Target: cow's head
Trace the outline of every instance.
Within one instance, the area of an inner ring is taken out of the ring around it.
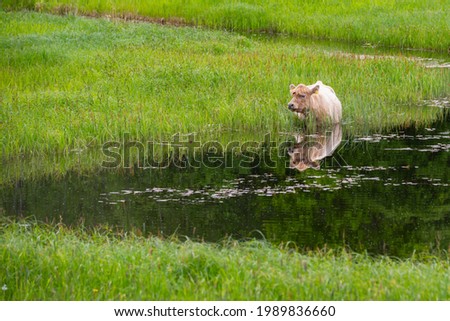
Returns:
[[[288,109],[293,112],[305,114],[310,108],[310,103],[311,95],[317,93],[319,89],[319,85],[317,85],[311,89],[301,83],[297,86],[291,84],[289,88],[290,88],[290,92],[292,96],[291,100],[288,104]]]

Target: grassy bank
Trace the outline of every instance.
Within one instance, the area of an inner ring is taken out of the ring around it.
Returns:
[[[344,119],[355,131],[366,130],[378,131],[393,126],[415,122],[429,122],[441,114],[439,109],[422,108],[418,105],[424,100],[448,95],[449,70],[427,68],[419,61],[399,56],[363,56],[280,41],[256,40],[226,32],[109,21],[74,17],[62,17],[36,13],[6,13],[0,11],[0,87],[2,152],[5,157],[67,152],[74,148],[95,147],[108,140],[120,140],[128,132],[133,138],[158,140],[170,137],[175,133],[210,133],[217,136],[222,132],[259,133],[285,131],[291,130],[298,122],[285,106],[289,98],[288,85],[293,82],[313,83],[318,79],[333,86],[344,105]]]
[[[3,0],[3,8],[14,9],[25,8],[48,12],[97,15],[106,14],[130,19],[143,18],[164,18],[168,21],[240,31],[261,31],[283,33],[300,36],[338,40],[342,41],[408,48],[424,48],[445,51],[450,47],[450,27],[448,19],[450,4],[449,0],[417,1],[412,0],[392,1],[385,0],[371,1],[339,1],[333,0],[323,1],[307,0],[300,3],[289,1],[260,0],[244,1],[178,0],[174,1],[96,0]]]
[[[3,223],[0,232],[0,283],[6,290],[0,291],[0,300],[98,300],[114,299],[140,300],[300,300],[450,300],[450,274],[448,258],[437,258],[398,260],[382,257],[376,258],[344,252],[319,251],[303,254],[257,241],[239,243],[234,241],[212,244],[173,241],[127,235],[112,234],[105,229],[87,232],[79,228],[71,230],[62,226],[52,227],[33,224]]]

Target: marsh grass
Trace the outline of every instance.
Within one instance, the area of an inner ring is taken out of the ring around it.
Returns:
[[[298,121],[284,106],[289,99],[288,85],[293,82],[313,83],[318,79],[333,86],[344,106],[344,121],[355,131],[369,130],[380,131],[394,126],[431,121],[443,113],[437,108],[425,108],[418,105],[422,100],[448,96],[449,73],[443,68],[430,69],[417,60],[400,56],[363,56],[268,40],[258,40],[222,31],[211,31],[194,28],[179,28],[139,23],[112,22],[102,19],[89,19],[72,16],[62,17],[36,13],[8,13],[0,11],[0,47],[3,53],[0,57],[0,72],[2,152],[4,158],[26,155],[57,153],[68,153],[75,148],[97,147],[106,141],[120,139],[126,132],[136,139],[163,140],[177,133],[209,133],[213,137],[226,132],[239,132],[244,137],[251,133],[289,131],[297,127]]]
[[[140,17],[163,18],[167,21],[174,21],[192,25],[201,25],[225,30],[282,33],[300,36],[344,41],[405,48],[424,48],[445,51],[450,47],[448,17],[450,5],[449,0],[417,1],[412,0],[392,1],[385,0],[371,1],[340,1],[332,0],[324,1],[306,0],[301,2],[265,0],[240,1],[182,0],[171,1],[99,0],[3,0],[3,7],[7,9],[27,9],[64,14],[69,13],[95,15],[106,15],[130,19],[139,19]]]
[[[446,300],[450,299],[450,278],[448,256],[440,257],[425,255],[402,260],[385,257],[373,257],[344,250],[319,250],[301,253],[292,248],[292,244],[277,247],[261,241],[253,240],[242,242],[227,239],[217,245],[175,239],[145,238],[135,234],[112,232],[107,226],[88,231],[82,227],[71,229],[61,225],[51,226],[27,222],[3,222],[0,228],[0,283],[8,289],[0,292],[0,299],[5,300]]]

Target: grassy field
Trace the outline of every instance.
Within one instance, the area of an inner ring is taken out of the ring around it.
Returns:
[[[257,0],[245,1],[178,0],[162,1],[150,0],[144,1],[126,0],[3,0],[3,7],[17,9],[25,8],[48,12],[97,15],[106,14],[130,19],[155,18],[164,18],[169,22],[206,26],[237,31],[258,31],[284,33],[293,35],[361,43],[369,43],[373,45],[393,46],[405,48],[423,48],[446,51],[450,48],[450,25],[448,17],[450,13],[450,2],[446,0],[421,1],[413,0],[392,1],[386,0],[345,1],[329,0],[325,1],[307,0],[300,3],[293,1]]]
[[[106,228],[88,232],[80,228],[72,230],[62,226],[53,227],[33,224],[3,222],[0,228],[0,283],[5,290],[0,291],[0,300],[237,300],[450,300],[450,262],[448,257],[431,257],[413,258],[401,261],[384,257],[372,258],[368,256],[341,251],[319,251],[302,254],[282,246],[276,247],[262,241],[225,241],[220,244],[212,244],[166,240],[113,233]]]
[[[345,135],[384,131],[402,125],[430,123],[443,115],[442,109],[425,107],[424,101],[449,96],[450,75],[447,68],[428,68],[425,61],[372,48],[352,52],[284,37],[259,37],[206,28],[279,33],[363,44],[431,49],[443,52],[449,48],[448,1],[301,2],[253,1],[249,2],[96,0],[63,1],[3,0],[0,6],[0,131],[2,165],[0,184],[29,176],[62,174],[77,167],[81,171],[98,168],[102,158],[98,149],[105,141],[120,141],[126,132],[134,139],[159,141],[168,139],[176,133],[196,133],[225,143],[231,139],[260,141],[266,132],[278,133],[298,130],[299,122],[287,109],[290,83],[312,83],[320,79],[334,88],[343,104]],[[450,300],[449,257],[422,257],[403,260],[327,250],[303,253],[257,241],[239,242],[230,240],[215,244],[141,237],[131,234],[114,233],[106,228],[91,231],[55,226],[0,221],[0,300],[204,300],[277,300]],[[144,19],[191,25],[184,27],[122,21]],[[125,17],[121,20],[83,18],[77,15]],[[42,12],[17,12],[4,10],[30,9]],[[63,16],[47,13],[75,13]]]
[[[209,31],[190,27],[180,28],[141,23],[112,22],[101,19],[91,19],[72,16],[63,17],[37,13],[8,13],[0,11],[0,88],[2,148],[3,158],[27,155],[66,153],[75,148],[95,147],[108,140],[119,140],[125,132],[134,138],[159,140],[177,133],[211,133],[216,136],[223,132],[256,133],[290,131],[299,121],[285,108],[289,98],[288,84],[293,83],[313,83],[318,79],[333,86],[344,105],[344,121],[352,131],[380,131],[389,127],[417,122],[430,122],[441,114],[441,110],[419,107],[423,100],[448,96],[449,72],[443,68],[429,69],[420,61],[401,56],[365,56],[311,46],[296,44],[291,41],[259,40],[222,31]]]

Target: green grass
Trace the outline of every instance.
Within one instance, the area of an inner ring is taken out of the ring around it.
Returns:
[[[449,72],[443,68],[429,69],[420,61],[401,56],[364,57],[315,46],[305,46],[288,41],[259,40],[222,31],[211,31],[188,27],[179,28],[140,23],[111,22],[101,19],[90,19],[71,16],[64,17],[35,13],[8,13],[0,11],[0,105],[0,124],[3,158],[25,155],[67,153],[74,148],[97,147],[107,140],[119,140],[125,132],[138,139],[162,140],[178,132],[210,133],[213,137],[225,132],[238,132],[242,135],[287,131],[295,127],[298,121],[285,107],[289,99],[288,84],[293,83],[312,83],[319,79],[333,86],[343,104],[344,121],[352,131],[379,131],[395,126],[417,122],[429,122],[443,113],[437,108],[432,109],[419,106],[423,100],[448,96]]]
[[[64,17],[38,13],[0,11],[0,118],[2,177],[23,177],[22,161],[30,156],[26,172],[45,174],[63,173],[68,170],[94,168],[99,164],[98,147],[108,140],[120,140],[126,132],[133,138],[156,141],[170,138],[174,134],[196,132],[207,137],[237,137],[260,141],[264,133],[296,130],[298,122],[287,109],[289,83],[312,83],[319,79],[333,86],[342,102],[347,132],[383,131],[396,126],[431,122],[443,114],[438,108],[425,108],[422,101],[449,96],[449,70],[427,68],[422,61],[402,56],[361,56],[322,46],[281,39],[258,39],[250,36],[191,27],[178,28],[158,25],[82,18],[70,15]],[[276,300],[450,300],[449,258],[432,257],[404,260],[333,251],[303,253],[257,241],[243,242],[229,241],[213,244],[147,238],[100,229],[89,231],[24,223],[2,223],[0,229],[0,286],[7,285],[0,293],[0,300],[203,300]],[[220,3],[209,1],[140,2],[136,1],[70,1],[17,1],[3,0],[3,9],[35,9],[50,12],[72,12],[80,14],[107,14],[181,19],[188,24],[240,31],[272,31],[296,35],[393,46],[447,50],[449,42],[448,1],[401,1],[394,4],[385,1],[324,4],[316,1],[311,3]],[[81,148],[82,154],[67,161],[64,155],[75,155]]]
[[[245,242],[225,241],[220,244],[211,244],[141,237],[131,234],[115,234],[105,228],[87,232],[81,228],[69,229],[63,226],[52,227],[31,223],[2,223],[0,231],[0,284],[7,287],[7,291],[0,291],[0,300],[450,300],[450,270],[448,257],[428,257],[399,260],[383,257],[372,258],[366,255],[356,254],[345,251],[315,251],[302,254],[285,246],[277,247],[257,240]]]
[[[450,2],[446,0],[420,1],[414,0],[390,1],[386,0],[368,1],[345,1],[329,0],[325,1],[309,0],[298,2],[293,1],[257,0],[250,1],[172,0],[168,1],[104,0],[3,0],[3,7],[9,9],[18,9],[25,8],[48,12],[85,14],[94,15],[106,14],[133,19],[141,17],[163,18],[194,25],[203,25],[215,28],[224,28],[236,31],[259,31],[285,33],[293,35],[353,42],[407,48],[424,48],[445,51],[450,47],[450,23],[448,18],[450,14]]]

